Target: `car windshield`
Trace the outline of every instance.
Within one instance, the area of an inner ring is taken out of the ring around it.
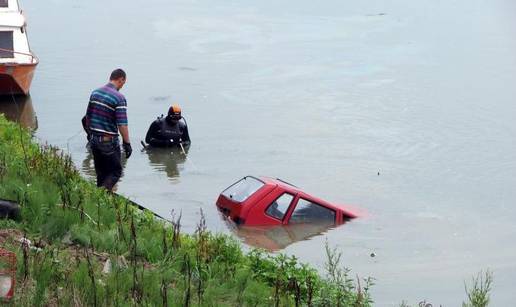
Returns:
[[[243,178],[222,192],[222,195],[234,201],[238,202],[242,202],[249,198],[253,194],[265,184],[263,182],[253,177],[248,177]]]

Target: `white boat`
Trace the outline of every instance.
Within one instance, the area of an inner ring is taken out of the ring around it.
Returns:
[[[0,0],[0,95],[22,94],[27,95],[32,81],[36,65],[39,63],[38,59],[32,52],[29,45],[26,28],[26,20],[20,9],[18,0]]]

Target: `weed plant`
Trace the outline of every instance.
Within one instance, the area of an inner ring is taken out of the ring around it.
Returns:
[[[207,231],[203,212],[194,235],[181,234],[181,215],[172,214],[172,223],[157,220],[151,212],[138,210],[128,200],[109,193],[82,178],[69,157],[57,148],[35,143],[29,131],[9,122],[0,114],[0,198],[16,201],[21,205],[21,221],[0,220],[0,230],[13,233],[2,242],[2,247],[17,252],[17,270],[16,293],[10,304],[14,306],[294,306],[342,306],[365,307],[373,304],[369,291],[374,279],[353,278],[341,262],[341,253],[327,244],[325,248],[327,259],[325,276],[320,276],[315,269],[301,263],[294,256],[272,255],[257,249],[245,254],[237,241],[226,235],[214,234]],[[462,307],[487,307],[493,276],[488,270],[473,278],[471,286],[466,286],[467,299]],[[432,305],[423,300],[418,306]],[[400,306],[409,306],[405,301]]]
[[[479,272],[476,276],[472,278],[471,286],[469,288],[465,283],[465,289],[467,296],[467,301],[463,302],[462,307],[484,307],[488,306],[490,298],[489,293],[491,290],[493,278],[492,274],[488,269],[484,272]]]
[[[321,276],[312,268],[299,262],[297,258],[283,255],[273,256],[261,250],[244,253],[238,242],[229,236],[207,232],[204,216],[199,222],[196,232],[190,235],[181,233],[181,215],[173,216],[173,223],[157,220],[151,212],[139,210],[127,200],[107,192],[82,178],[69,157],[57,148],[38,144],[32,140],[31,134],[0,116],[0,197],[19,202],[22,218],[19,222],[0,220],[0,229],[8,229],[18,234],[23,233],[26,241],[15,235],[4,242],[5,247],[17,253],[17,293],[10,304],[17,306],[276,306],[369,306],[373,303],[368,292],[373,280],[356,281],[349,276],[349,271],[340,266],[340,253],[326,246],[329,261],[326,276]]]

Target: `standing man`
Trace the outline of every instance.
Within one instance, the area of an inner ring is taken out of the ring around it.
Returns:
[[[118,132],[122,136],[123,148],[127,159],[131,156],[132,150],[130,143],[127,116],[127,104],[124,96],[119,91],[124,85],[126,81],[126,73],[121,69],[116,69],[111,74],[109,83],[100,88],[94,90],[91,94],[85,118],[85,122],[87,129],[90,133],[90,142],[97,178],[97,186],[106,188],[107,190],[111,191],[122,175],[121,154],[120,145],[118,137]]]

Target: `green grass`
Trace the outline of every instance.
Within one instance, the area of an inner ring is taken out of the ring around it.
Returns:
[[[112,195],[81,177],[70,158],[55,147],[35,143],[28,132],[0,117],[0,197],[20,202],[22,219],[17,222],[0,220],[0,229],[17,229],[32,241],[32,246],[21,245],[14,236],[3,245],[17,254],[17,281],[16,294],[11,304],[17,306],[178,306],[368,306],[372,303],[369,291],[371,280],[355,281],[349,278],[349,270],[340,267],[339,261],[333,262],[327,276],[320,276],[315,269],[299,262],[297,258],[283,255],[273,256],[259,249],[244,254],[238,242],[229,236],[207,232],[203,217],[199,222],[196,233],[190,235],[181,233],[179,217],[172,223],[167,223],[156,219],[151,212],[140,211],[123,198]],[[102,272],[108,258],[111,264],[109,273]],[[335,250],[327,248],[328,255],[337,255]]]
[[[489,293],[491,290],[493,279],[492,273],[488,270],[482,271],[472,278],[470,287],[465,282],[465,290],[467,297],[466,301],[462,302],[462,307],[485,307],[489,305],[490,298]],[[438,306],[435,304],[433,305],[425,300],[419,302],[416,306],[421,307],[427,307]],[[410,307],[412,306],[405,301],[401,301],[403,302],[398,306],[403,307]]]
[[[190,235],[181,233],[181,218],[176,216],[171,224],[156,219],[151,212],[138,210],[129,201],[111,194],[82,178],[69,157],[55,147],[34,143],[30,133],[0,115],[0,197],[20,202],[22,217],[20,221],[0,220],[0,231],[16,230],[1,246],[17,253],[17,284],[15,298],[9,303],[13,306],[298,306],[373,306],[370,291],[374,279],[351,278],[350,271],[341,265],[341,253],[326,244],[326,274],[322,277],[315,269],[298,261],[297,257],[281,255],[274,256],[262,250],[253,250],[246,254],[232,237],[208,232],[203,217],[199,222],[196,233]],[[467,298],[462,307],[483,307],[488,306],[493,274],[487,271],[474,277],[470,286],[465,285]],[[33,242],[31,246],[22,245],[18,240],[21,233]],[[109,272],[102,272],[109,259]],[[422,301],[416,306],[427,306],[428,302]],[[401,306],[410,306],[404,301]]]
[[[471,286],[469,288],[465,283],[465,289],[467,296],[467,301],[463,302],[462,307],[484,307],[488,306],[490,298],[489,293],[491,290],[493,279],[492,273],[487,270],[485,272],[481,272],[477,274],[477,276],[473,277],[471,282]]]

